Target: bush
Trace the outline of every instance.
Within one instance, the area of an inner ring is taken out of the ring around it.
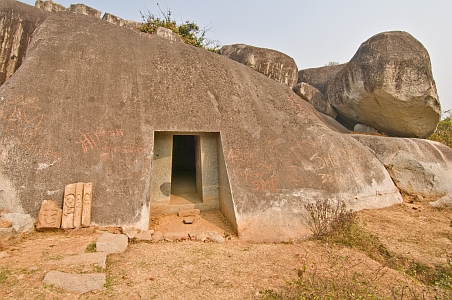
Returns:
[[[437,128],[434,133],[434,134],[429,137],[429,139],[435,141],[440,142],[452,148],[452,110],[449,110],[444,112],[444,114],[445,118],[439,122]]]
[[[162,11],[158,3],[157,3],[160,13],[158,16],[148,11],[145,15],[140,11],[143,22],[139,30],[143,32],[152,34],[156,31],[158,27],[163,27],[171,30],[175,33],[180,36],[184,43],[211,51],[216,52],[219,47],[219,42],[215,40],[207,39],[206,34],[211,28],[205,28],[201,29],[196,23],[190,21],[186,21],[183,23],[178,25],[176,21],[172,17],[172,13],[170,9]]]
[[[305,207],[310,216],[311,226],[311,230],[315,239],[324,239],[333,233],[346,230],[350,230],[351,226],[356,223],[357,213],[351,210],[347,210],[344,201],[338,201],[335,203],[329,199],[325,199],[306,204]]]

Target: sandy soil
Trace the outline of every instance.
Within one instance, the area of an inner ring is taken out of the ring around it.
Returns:
[[[62,258],[81,253],[102,234],[102,229],[78,237],[63,231],[36,233],[0,242],[0,251],[6,251],[7,256],[0,259],[0,298],[5,299],[217,299],[262,299],[261,292],[269,289],[280,290],[287,286],[287,282],[297,277],[298,271],[304,267],[323,276],[338,278],[358,277],[370,282],[390,296],[390,287],[396,289],[406,286],[422,291],[425,287],[400,272],[387,268],[355,250],[309,241],[273,244],[256,244],[241,241],[234,236],[222,244],[218,243],[192,241],[151,243],[147,242],[131,242],[124,253],[108,255],[106,271],[94,265],[63,265],[59,263]],[[437,210],[424,203],[406,203],[385,209],[362,211],[360,217],[371,231],[378,235],[385,245],[393,251],[427,264],[450,263],[452,252],[452,209]],[[104,272],[107,276],[106,290],[90,292],[82,295],[70,293],[42,283],[45,274],[52,270],[74,273]],[[192,231],[209,230],[228,232],[230,228],[218,215],[207,213],[197,218]],[[174,216],[155,220],[156,229],[172,231],[180,225],[180,221]]]

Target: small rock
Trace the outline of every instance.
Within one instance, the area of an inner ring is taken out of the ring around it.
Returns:
[[[178,212],[178,216],[181,217],[188,217],[192,216],[195,217],[201,214],[199,209],[188,209],[186,210],[182,210]]]
[[[13,227],[9,227],[11,228],[0,228],[0,238],[5,238],[7,239],[13,236],[17,233]]]
[[[210,240],[214,242],[220,243],[224,243],[225,240],[223,236],[222,236],[216,232],[207,232],[208,238]]]
[[[433,207],[439,208],[452,207],[452,195],[447,195],[440,198],[433,202],[429,202],[429,204]]]
[[[188,217],[184,218],[183,222],[185,223],[183,224],[192,224],[194,221],[194,217]]]
[[[9,220],[2,218],[0,220],[0,228],[8,228],[12,227],[12,222]]]
[[[135,235],[135,239],[138,240],[149,241],[153,240],[153,238],[149,232],[150,231],[141,231],[141,232]]]
[[[123,233],[130,239],[132,239],[138,234],[138,230],[137,229],[133,227],[128,227],[130,228],[122,228]]]
[[[164,239],[168,241],[180,241],[189,239],[189,237],[188,233],[176,233],[178,232],[173,233],[169,232],[164,235]]]
[[[156,280],[155,276],[151,276],[150,275],[149,280],[154,281]]]
[[[85,236],[93,234],[95,232],[95,228],[93,227],[89,227],[87,228],[77,228],[69,232],[68,236]]]
[[[161,241],[163,237],[163,233],[159,231],[157,231],[153,234],[152,238],[153,237],[154,242],[156,242],[156,243],[160,241],[160,239]]]
[[[5,258],[9,256],[10,256],[6,251],[2,251],[1,253],[0,251],[0,259]]]
[[[423,202],[424,200],[423,196],[419,195],[415,195],[413,200],[417,202]]]
[[[13,224],[12,226],[16,232],[29,232],[33,230],[34,230],[35,226],[33,218],[29,215],[28,214],[12,213],[9,213],[2,215],[2,218],[6,219],[12,222]]]
[[[103,290],[105,289],[104,285],[106,284],[106,274],[73,274],[65,273],[57,271],[51,271],[46,274],[43,283],[47,285],[52,285],[70,292],[79,293],[83,294],[95,290]]]
[[[128,238],[126,235],[120,234],[114,234],[106,232],[105,233],[101,235],[96,243],[96,251],[98,252],[113,253],[121,253],[125,251],[128,245]]]
[[[205,241],[209,238],[208,237],[207,233],[201,233],[196,236],[196,240],[204,242]]]
[[[355,132],[368,133],[376,133],[379,131],[374,128],[370,126],[363,124],[362,124],[359,123],[354,126],[354,130]]]
[[[2,215],[2,218],[6,219],[12,222],[12,226],[16,232],[29,232],[33,230],[34,230],[34,221],[32,217],[28,214],[14,213],[9,213]]]

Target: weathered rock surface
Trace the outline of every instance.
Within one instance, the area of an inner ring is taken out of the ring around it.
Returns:
[[[376,156],[385,166],[398,188],[409,194],[415,194],[423,196],[443,196],[447,194],[452,194],[452,149],[440,143],[427,140],[416,139],[396,138],[360,135],[353,135],[354,138],[372,150]]]
[[[106,279],[106,274],[71,274],[58,271],[51,271],[46,274],[43,283],[47,285],[52,285],[70,292],[79,293],[83,294],[95,290],[101,290],[105,289]]]
[[[35,225],[37,230],[45,229],[60,228],[61,224],[62,216],[62,210],[57,203],[51,200],[43,200],[41,204],[41,208],[39,212],[37,220]]]
[[[13,213],[10,213],[2,215],[2,219],[3,218],[12,222],[12,229],[13,227],[16,232],[25,232],[23,233],[29,232],[34,230],[34,220],[29,214]]]
[[[394,31],[381,33],[372,37],[363,43],[349,63],[329,82],[327,93],[328,100],[336,109],[339,115],[356,123],[362,123],[393,136],[426,138],[432,134],[440,118],[441,111],[435,84],[432,74],[429,54],[422,44],[406,32]]]
[[[261,48],[243,44],[235,44],[233,45],[227,45],[222,47],[218,52],[218,54],[225,56],[233,60],[243,64],[273,79],[278,82],[288,85],[289,87],[293,87],[297,84],[298,74],[298,69],[294,59],[278,51],[269,49]]]
[[[53,12],[63,11],[67,10],[65,7],[57,3],[50,0],[37,0],[35,3],[35,7],[42,9],[46,11]]]
[[[373,133],[378,132],[375,128],[368,126],[364,124],[359,124],[359,123],[355,125],[353,131],[357,132],[366,133]]]
[[[334,108],[330,104],[325,96],[316,88],[304,82],[300,82],[292,90],[303,99],[311,104],[316,110],[333,118],[336,118],[337,114]]]
[[[351,133],[349,132],[351,131],[341,124],[336,120],[330,116],[322,113],[320,113],[322,117],[325,122],[332,130],[342,133]]]
[[[71,4],[69,8],[68,9],[69,11],[77,13],[94,17],[99,18],[100,18],[101,15],[101,11],[98,10],[83,4]]]
[[[76,255],[64,257],[64,258],[58,261],[59,264],[78,265],[91,265],[93,264],[105,269],[106,267],[106,261],[107,253],[101,252],[95,252],[93,253],[84,253]]]
[[[430,205],[437,208],[442,208],[451,207],[452,209],[452,194],[448,194],[450,195],[446,195],[440,198],[435,201],[429,202]]]
[[[208,144],[217,160],[208,166],[211,176],[202,177],[202,195],[216,195],[216,205],[241,238],[256,241],[280,241],[307,237],[311,234],[304,204],[326,198],[346,201],[350,208],[357,209],[383,207],[402,202],[401,196],[381,162],[363,145],[349,136],[333,131],[314,108],[294,94],[292,89],[225,57],[181,43],[172,43],[158,36],[139,34],[110,24],[103,20],[63,11],[49,16],[35,32],[24,62],[7,84],[0,87],[0,133],[0,150],[4,154],[4,162],[0,163],[0,190],[9,189],[8,195],[15,206],[37,217],[40,199],[48,199],[49,192],[59,205],[64,196],[64,186],[72,182],[95,182],[92,222],[99,225],[131,226],[148,230],[152,208],[169,194],[171,165],[172,141],[176,134],[199,136],[201,147]],[[31,123],[26,134],[17,118],[10,118],[20,109]]]
[[[121,253],[125,251],[128,245],[128,238],[126,235],[122,234],[114,234],[106,232],[107,233],[105,233],[101,235],[96,243],[96,252],[115,253]]]
[[[298,71],[298,83],[304,82],[316,88],[324,95],[326,95],[328,83],[346,64],[339,64],[337,65],[327,66],[315,68],[304,69]]]
[[[16,1],[12,0],[2,0],[0,3],[0,37],[2,37],[2,41],[0,45],[0,86],[20,67],[24,58],[34,30],[43,22],[48,15],[48,13]],[[0,184],[0,191],[1,189],[1,182]]]
[[[175,33],[171,30],[167,28],[162,27],[158,27],[156,31],[155,30],[155,34],[171,41],[178,42],[183,42],[180,36]]]

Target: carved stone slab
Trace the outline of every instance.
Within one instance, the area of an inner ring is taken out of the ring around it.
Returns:
[[[75,198],[74,220],[74,227],[77,228],[81,227],[82,217],[82,213],[83,207],[82,209],[83,203],[83,192],[84,184],[80,182],[76,183]]]
[[[63,210],[63,214],[62,219],[61,228],[65,229],[74,228],[74,216],[75,202],[76,184],[68,184],[70,185],[66,185],[65,190],[64,197]]]
[[[62,210],[55,201],[48,200],[43,200],[41,204],[41,208],[39,212],[37,221],[36,222],[36,230],[45,229],[56,228],[60,228],[62,219]]]
[[[83,199],[82,214],[82,226],[85,227],[89,227],[91,222],[91,217],[92,197],[92,183],[84,183]]]

